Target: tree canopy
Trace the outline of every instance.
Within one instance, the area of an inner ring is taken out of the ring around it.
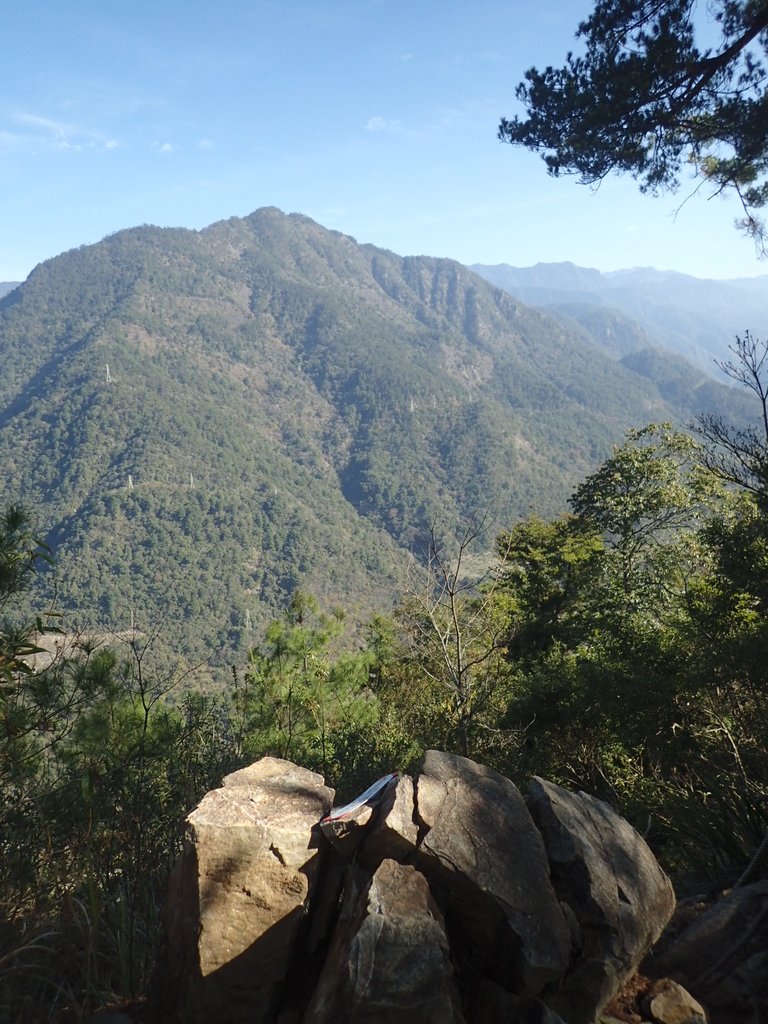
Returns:
[[[526,108],[526,117],[502,118],[499,129],[500,140],[541,152],[551,175],[578,174],[583,183],[596,184],[612,171],[627,172],[637,179],[643,192],[677,188],[683,165],[691,165],[698,177],[711,183],[717,192],[733,189],[745,208],[741,224],[765,254],[767,232],[756,210],[768,203],[768,95],[766,88],[768,37],[768,2],[764,0],[713,0],[705,6],[693,0],[597,0],[592,15],[578,26],[577,38],[584,41],[583,54],[568,53],[563,68],[529,69],[515,92]]]

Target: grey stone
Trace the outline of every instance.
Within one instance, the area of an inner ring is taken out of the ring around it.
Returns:
[[[499,1022],[506,1024],[568,1024],[561,1017],[537,998],[520,997],[512,994],[492,982],[484,980],[479,987],[478,996],[472,1008],[471,1020],[480,1024],[495,1024]]]
[[[662,931],[675,907],[673,887],[641,836],[606,803],[584,793],[574,794],[542,779],[534,778],[529,786],[528,807],[544,839],[556,894],[570,907],[579,924],[582,946],[557,994],[546,1000],[557,1009],[567,1007],[570,1024],[590,1024],[640,962]]]
[[[631,971],[664,924],[672,907],[671,887],[640,837],[604,803],[534,779],[529,809],[514,784],[496,772],[459,756],[429,751],[416,780],[393,776],[379,780],[356,800],[329,816],[333,794],[318,775],[271,757],[227,777],[221,789],[208,793],[188,819],[184,853],[172,876],[167,913],[167,950],[159,973],[167,998],[157,1002],[156,1019],[212,1024],[436,1024],[484,1024],[593,1024],[625,975]],[[739,1007],[768,974],[761,911],[754,918],[733,917],[755,942],[736,939],[744,954],[737,962],[715,963],[719,996],[735,992]],[[321,821],[333,831],[340,843],[330,846],[321,833]],[[711,1024],[733,1024],[733,1018],[711,1016]]]
[[[544,845],[516,786],[498,773],[457,755],[428,751],[416,781],[416,813],[422,832],[415,863],[428,879],[449,920],[452,938],[483,974],[511,992],[535,996],[548,984],[559,980],[568,965],[571,934],[552,887]]]
[[[374,869],[383,859],[392,859],[402,863],[413,856],[417,848],[418,830],[414,818],[415,801],[413,780],[407,775],[398,777],[396,786],[390,788],[376,814],[376,818],[365,837],[364,841],[358,852],[358,862],[362,865]]]
[[[366,828],[371,822],[375,814],[374,806],[364,803],[344,818],[324,819],[320,824],[322,833],[326,840],[343,856],[351,858],[366,833]]]
[[[316,989],[304,1018],[304,1024],[458,1024],[463,1021],[441,914],[431,896],[425,879],[412,867],[385,859],[373,875],[363,869],[350,867],[345,885],[344,901],[332,944]]]

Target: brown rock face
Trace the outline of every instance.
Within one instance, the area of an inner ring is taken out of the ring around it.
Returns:
[[[589,1024],[658,938],[675,908],[673,887],[640,835],[605,803],[584,793],[574,794],[536,777],[530,784],[528,806],[544,840],[557,895],[571,908],[579,926],[582,946],[556,995],[546,1001],[568,1017],[570,1024]]]
[[[330,809],[333,793],[318,775],[276,758],[266,758],[225,778],[223,788],[208,793],[188,818],[184,855],[172,879],[169,896],[168,943],[171,954],[170,972],[184,1010],[184,1019],[205,1024],[255,1024],[273,1019],[319,864],[317,822]]]
[[[460,756],[427,751],[416,784],[417,815],[425,830],[415,861],[436,892],[445,909],[450,929],[456,931],[482,973],[511,991],[535,995],[562,976],[568,963],[570,944],[569,929],[551,884],[544,845],[516,786],[500,774]]]
[[[458,993],[454,982],[448,942],[440,912],[431,895],[425,879],[412,867],[384,860],[373,875],[362,869],[350,868],[347,877],[344,902],[329,954],[310,1006],[303,1020],[305,1024],[457,1024],[463,1021]]]

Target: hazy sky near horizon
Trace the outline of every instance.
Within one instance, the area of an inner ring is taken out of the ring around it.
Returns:
[[[196,228],[267,205],[305,214],[324,225],[401,254],[450,257],[465,263],[528,265],[565,260],[602,270],[648,265],[716,279],[767,274],[768,266],[734,227],[738,205],[684,184],[678,195],[642,197],[632,179],[608,178],[595,194],[572,178],[550,179],[540,158],[496,141],[499,118],[519,111],[514,92],[527,67],[562,63],[580,19],[592,9],[589,0],[540,0],[535,4],[497,0],[218,0],[132,0],[27,0],[2,11],[3,86],[0,103],[0,280],[23,280],[38,262],[116,231],[143,223]]]

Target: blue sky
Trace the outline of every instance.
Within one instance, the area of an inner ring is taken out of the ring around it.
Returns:
[[[499,117],[517,112],[514,89],[528,65],[561,64],[578,22],[592,6],[579,0],[436,2],[429,0],[220,0],[213,2],[158,0],[30,0],[6,6],[0,19],[3,58],[0,97],[0,280],[22,280],[38,262],[126,227],[148,223],[196,228],[269,205],[306,214],[322,224],[396,252],[451,257],[463,262],[529,264],[567,260],[604,270],[650,265],[706,277],[756,276],[768,270],[733,226],[737,205],[701,192],[684,202],[695,182],[675,196],[643,197],[630,179],[609,179],[595,194],[572,179],[551,180],[538,156],[500,144],[495,137]]]

